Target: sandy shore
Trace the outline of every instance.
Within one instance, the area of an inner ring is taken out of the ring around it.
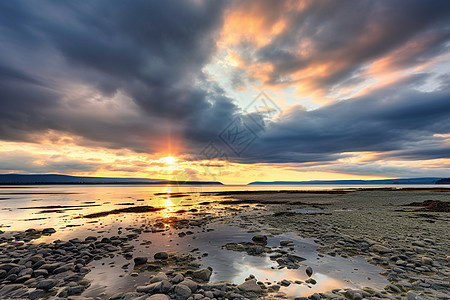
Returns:
[[[49,299],[65,298],[78,299],[237,299],[245,298],[338,299],[449,299],[450,256],[449,237],[450,220],[448,212],[417,211],[422,207],[404,205],[412,202],[435,201],[448,201],[450,190],[413,190],[369,189],[365,190],[317,191],[272,191],[204,193],[198,202],[165,216],[160,208],[131,209],[125,208],[96,215],[99,223],[108,218],[115,221],[92,229],[92,236],[75,231],[63,241],[55,238],[60,234],[57,230],[38,228],[20,232],[5,232],[0,234],[0,298]],[[230,277],[233,261],[258,264],[256,269],[233,267],[249,274]],[[132,226],[120,227],[121,214],[133,214],[136,219]],[[360,268],[372,273],[363,278],[350,274],[355,260]],[[107,275],[116,279],[104,283],[111,286],[102,286],[101,281]],[[353,284],[338,281],[339,277],[352,279]],[[234,278],[233,282],[222,282],[224,278]],[[92,215],[85,222],[92,222]],[[321,276],[329,272],[329,278]]]

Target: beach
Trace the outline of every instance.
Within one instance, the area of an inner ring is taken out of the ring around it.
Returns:
[[[366,188],[345,187],[332,189],[278,188],[251,190],[207,187],[165,188],[163,192],[156,189],[103,187],[95,189],[61,188],[1,188],[2,214],[0,268],[0,299],[7,299],[196,299],[449,299],[450,253],[449,240],[448,188],[394,188],[388,187]]]

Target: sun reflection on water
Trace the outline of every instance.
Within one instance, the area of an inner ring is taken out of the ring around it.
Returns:
[[[172,216],[173,214],[173,204],[171,198],[171,192],[172,188],[169,184],[166,188],[167,197],[165,205],[166,209],[165,210],[165,218],[168,218]]]

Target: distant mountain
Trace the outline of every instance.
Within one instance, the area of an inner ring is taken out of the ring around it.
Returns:
[[[198,184],[196,185],[205,184],[217,184],[222,185],[222,182],[204,181],[192,181],[180,182],[168,180],[141,178],[122,178],[100,177],[88,177],[53,174],[0,174],[0,184]]]
[[[258,181],[249,183],[249,185],[322,185],[353,185],[376,184],[438,184],[436,183],[450,184],[450,181],[444,182],[438,182],[445,179],[435,177],[427,177],[423,178],[416,178],[396,179],[374,180],[329,180],[323,181],[319,180],[311,181],[280,181],[266,182]]]
[[[450,178],[443,178],[439,180],[435,183],[438,184],[450,184]]]

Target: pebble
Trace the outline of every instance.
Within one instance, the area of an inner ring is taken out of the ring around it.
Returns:
[[[257,284],[257,280],[255,279],[250,279],[241,284],[237,286],[238,289],[244,292],[250,292],[261,293],[262,291],[261,287]]]
[[[190,287],[189,289],[186,285],[180,284],[174,286],[174,291],[177,297],[182,300],[185,300],[190,297],[192,293]]]
[[[430,265],[432,265],[433,260],[431,258],[424,256],[423,256],[421,260],[423,264]]]
[[[307,266],[305,271],[308,277],[311,277],[313,273],[313,271],[311,267],[309,266]]]
[[[52,288],[58,284],[58,280],[52,279],[47,279],[39,282],[36,286],[36,288],[41,289],[48,290]]]
[[[253,237],[252,236],[252,241],[256,243],[263,244],[267,244],[267,236],[265,235],[257,235]]]
[[[159,253],[154,254],[154,259],[156,259],[163,260],[168,259],[169,256],[168,253],[164,252],[157,252]]]
[[[156,294],[152,295],[145,300],[168,300],[170,299],[167,295],[163,294]]]
[[[193,277],[200,280],[204,282],[208,282],[211,276],[212,272],[211,270],[207,268],[202,268],[204,269],[197,270],[192,273]]]
[[[135,257],[134,260],[135,265],[141,265],[146,263],[148,259],[147,257]]]

